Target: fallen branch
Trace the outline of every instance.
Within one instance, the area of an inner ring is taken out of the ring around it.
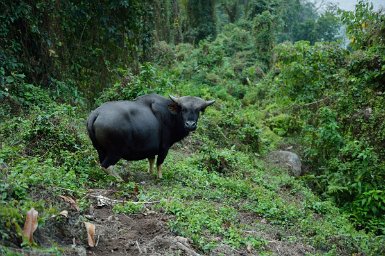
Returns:
[[[176,242],[177,247],[182,250],[186,252],[188,255],[199,256],[201,255],[197,253],[196,252],[189,248],[185,245],[180,242]]]
[[[101,207],[106,205],[113,206],[116,204],[120,203],[124,203],[141,204],[152,204],[161,202],[159,201],[146,201],[138,202],[121,200],[111,199],[107,197],[100,195],[87,195],[90,197],[96,198],[97,200],[98,206]]]
[[[136,245],[138,249],[140,254],[142,254],[142,251],[139,245],[138,241],[136,241]]]
[[[321,102],[326,101],[330,99],[330,97],[327,97],[323,98],[319,100],[312,102],[301,105],[302,107],[306,107],[317,104]]]
[[[129,203],[136,204],[153,204],[162,202],[160,201],[143,201],[141,202],[131,202]]]
[[[250,233],[254,234],[255,233],[259,233],[257,231],[253,230],[248,230],[244,231],[246,233]]]
[[[324,102],[328,103],[327,102],[333,98],[330,96],[323,98],[319,100],[313,102],[302,104],[293,104],[291,107],[295,110],[299,110],[297,109],[312,107],[310,106],[316,105],[316,106],[321,103]]]
[[[101,235],[98,235],[97,240],[95,246],[96,247],[97,247],[99,242],[100,236]]]

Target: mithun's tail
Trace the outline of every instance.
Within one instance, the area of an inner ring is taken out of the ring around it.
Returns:
[[[87,128],[88,134],[90,138],[95,149],[99,149],[99,145],[98,145],[95,133],[94,124],[94,123],[97,118],[99,114],[97,111],[92,111],[87,120]]]

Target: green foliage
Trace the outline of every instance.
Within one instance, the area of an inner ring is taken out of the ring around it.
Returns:
[[[206,119],[201,128],[201,134],[206,137],[216,142],[217,146],[230,148],[232,147],[241,148],[246,150],[250,150],[254,152],[259,152],[265,148],[261,146],[261,140],[260,133],[261,133],[259,116],[251,109],[244,111],[241,116],[239,112],[226,108],[221,112],[214,110],[208,110],[204,117]]]
[[[358,36],[362,41],[352,42],[353,48],[358,50],[349,52],[333,44],[323,43],[317,43],[313,46],[305,42],[298,42],[294,44],[285,43],[276,47],[277,60],[276,67],[280,72],[274,75],[273,84],[278,91],[281,97],[286,97],[291,100],[286,103],[294,119],[303,120],[300,127],[301,141],[306,162],[312,166],[314,176],[308,176],[313,188],[325,197],[330,197],[351,216],[357,227],[382,234],[384,229],[383,190],[382,178],[384,171],[384,160],[383,144],[385,132],[382,124],[385,116],[380,114],[384,100],[382,93],[384,74],[382,67],[384,63],[384,47],[376,38],[383,28],[379,25],[368,30],[365,24],[377,24],[384,18],[382,14],[373,12],[368,3],[362,1],[357,6],[355,12],[343,12],[343,21],[348,23],[348,34]],[[366,22],[361,23],[364,17]]]
[[[271,117],[266,120],[266,125],[275,133],[280,136],[287,136],[296,132],[300,130],[300,126],[293,117],[287,114],[279,114]]]
[[[353,220],[362,228],[366,228],[379,232],[383,231],[384,220],[383,215],[385,211],[384,202],[384,187],[382,181],[382,176],[385,170],[383,164],[378,157],[377,153],[366,143],[359,141],[349,141],[339,152],[337,157],[330,160],[329,165],[325,172],[325,177],[328,181],[326,193],[334,197],[340,206],[347,208],[351,212]]]
[[[100,97],[95,101],[99,105],[107,101],[116,100],[131,100],[141,95],[153,93],[163,94],[164,92],[172,87],[172,84],[169,77],[154,66],[149,63],[145,63],[141,68],[140,72],[138,76],[134,76],[125,70],[120,71],[124,76],[121,82],[117,82],[111,87],[105,90]]]
[[[189,42],[194,44],[200,41],[209,37],[215,38],[216,34],[216,29],[215,6],[215,0],[187,0],[187,13],[189,26],[189,30],[186,36]]]
[[[317,37],[313,38],[313,42],[321,41],[328,42],[336,41],[340,39],[339,35],[338,37],[340,26],[340,20],[336,13],[336,8],[333,6],[329,6],[324,13],[322,13],[319,17],[316,22],[315,31],[316,36]],[[302,40],[308,40],[305,36]]]
[[[75,114],[75,108],[64,105],[59,106],[55,105],[51,105],[49,109],[45,112],[41,113],[41,109],[37,107],[33,110],[29,119],[14,118],[1,126],[3,136],[15,136],[15,132],[19,133],[16,139],[21,139],[16,143],[22,143],[23,148],[22,153],[28,155],[43,155],[54,158],[57,161],[64,161],[60,153],[65,151],[68,152],[75,152],[81,149],[81,136],[77,127],[75,126],[74,119],[77,118]]]
[[[165,41],[155,42],[152,59],[153,61],[151,62],[155,63],[160,66],[165,66],[169,67],[170,66],[174,63],[175,59],[175,51],[173,47],[168,44]]]
[[[197,57],[197,63],[198,65],[206,68],[211,69],[215,67],[221,66],[223,63],[224,52],[222,48],[217,45],[210,44],[206,41],[202,41],[199,46],[200,50]]]
[[[170,43],[191,42],[195,44],[204,39],[215,39],[217,34],[216,17],[222,14],[215,11],[215,1],[175,1],[171,0],[161,1],[116,0],[100,4],[79,1],[75,3],[66,1],[58,5],[54,2],[39,1],[32,3],[25,1],[16,4],[11,1],[6,2],[0,21],[0,50],[1,68],[7,73],[25,74],[27,83],[52,89],[60,99],[74,97],[73,103],[77,104],[79,91],[84,93],[89,100],[93,98],[119,76],[119,69],[131,69],[137,74],[141,62],[155,59],[157,63],[169,65],[173,60],[172,50],[162,41]],[[223,6],[222,11],[226,12],[232,22],[242,16],[241,23],[245,24],[254,19],[258,20],[254,36],[257,40],[260,58],[264,64],[270,63],[270,53],[263,50],[270,50],[275,39],[275,31],[280,29],[280,20],[296,15],[289,15],[284,11],[293,9],[295,13],[303,13],[302,9],[314,14],[314,8],[307,2],[295,2],[295,6],[284,1],[219,1],[219,5]],[[326,28],[331,19],[326,18],[319,27]],[[273,18],[265,17],[264,12],[270,12]],[[316,19],[311,15],[306,15],[306,19]],[[238,44],[242,44],[243,40],[238,40]],[[323,33],[316,31],[317,35]],[[298,23],[294,20],[291,24]],[[77,85],[73,86],[75,80]]]
[[[39,107],[42,109],[50,108],[54,101],[72,104],[83,105],[84,103],[82,97],[73,83],[60,81],[53,79],[49,89],[43,89],[40,87],[26,82],[26,76],[15,72],[7,73],[5,72],[4,68],[0,67],[0,99],[2,107],[0,114],[0,118],[9,117],[26,113],[35,107]]]
[[[381,253],[381,239],[372,240],[367,248],[368,235],[354,231],[353,227],[349,225],[346,218],[340,214],[337,208],[330,202],[322,202],[308,190],[304,188],[301,182],[278,171],[270,170],[250,154],[245,154],[234,150],[208,151],[205,148],[202,152],[187,156],[182,152],[171,152],[170,159],[165,162],[164,180],[160,183],[163,191],[159,192],[158,184],[147,184],[140,197],[162,201],[153,208],[160,209],[175,216],[169,223],[173,231],[182,236],[191,238],[198,247],[208,254],[212,253],[216,247],[226,244],[236,249],[240,249],[251,246],[253,252],[262,252],[267,249],[268,241],[256,233],[244,231],[249,230],[256,230],[261,233],[269,232],[270,227],[276,233],[281,233],[283,241],[292,234],[291,239],[297,243],[309,243],[320,253],[338,251],[338,254],[346,254],[366,252],[370,254],[375,251]],[[221,171],[216,164],[222,160],[228,165]],[[206,160],[218,160],[210,163],[205,163]],[[249,223],[246,216],[253,216]]]
[[[150,1],[125,0],[108,1],[101,6],[97,3],[84,1],[76,2],[65,1],[59,4],[52,1],[18,2],[8,1],[1,5],[4,15],[0,16],[0,30],[1,38],[0,51],[1,67],[7,73],[14,72],[26,74],[28,83],[42,84],[45,88],[50,88],[52,79],[66,80],[73,79],[78,82],[78,88],[82,91],[87,91],[89,96],[96,96],[91,91],[97,92],[110,82],[115,69],[121,66],[127,68],[127,63],[131,63],[130,67],[135,68],[139,59],[146,59],[151,55],[149,50],[152,46],[153,15]]]
[[[1,202],[2,207],[0,209],[0,223],[2,228],[0,230],[0,234],[1,240],[16,240],[18,235],[20,236],[22,231],[21,224],[22,220],[22,216],[17,209],[12,206],[10,207],[6,207],[4,203],[4,201]]]
[[[319,43],[314,46],[310,46],[309,42],[301,41],[294,44],[288,43],[279,44],[275,49],[277,56],[277,62],[276,67],[280,69],[280,73],[275,79],[277,84],[281,84],[283,93],[293,99],[305,102],[310,102],[321,99],[321,97],[328,97],[327,90],[338,86],[338,78],[335,74],[343,63],[346,51],[335,44]]]
[[[113,212],[119,213],[134,214],[142,212],[143,208],[144,210],[144,205],[140,203],[134,202],[126,202],[124,203],[115,205],[113,209],[115,211]]]
[[[253,28],[255,40],[255,45],[257,53],[262,62],[268,67],[270,67],[272,55],[272,50],[275,44],[276,40],[276,36],[275,32],[277,27],[277,18],[273,13],[272,15],[269,11],[265,11],[255,17],[253,21]]]
[[[357,4],[354,11],[342,11],[342,20],[346,26],[347,33],[349,37],[351,45],[354,49],[367,49],[372,46],[376,47],[381,46],[385,46],[382,39],[385,34],[384,15],[379,12],[375,12],[373,9],[373,4],[366,0],[360,0]]]
[[[239,1],[227,0],[223,0],[225,1],[220,1],[219,7],[221,8],[223,12],[227,15],[228,21],[229,23],[233,23],[240,18],[241,8]]]
[[[289,0],[282,3],[281,10],[281,20],[282,18],[281,28],[278,34],[278,41],[281,42],[287,41],[294,42],[304,40],[311,42],[311,44],[322,41],[327,41],[329,42],[338,40],[338,32],[340,27],[340,23],[337,14],[337,7],[328,2],[324,8],[326,9],[320,13],[314,2],[308,1]]]
[[[383,113],[385,64],[383,14],[374,12],[367,2],[360,1],[355,12],[345,12],[341,14],[352,42],[348,51],[336,43],[317,43],[317,41],[334,41],[338,24],[333,6],[318,15],[312,3],[305,1],[217,1],[221,7],[215,10],[214,1],[157,1],[117,0],[106,3],[81,2],[11,2],[3,4],[5,15],[0,15],[0,142],[0,236],[2,245],[15,247],[19,246],[24,213],[32,206],[39,210],[41,225],[62,206],[56,197],[65,194],[79,199],[82,215],[89,206],[85,196],[88,188],[111,186],[111,181],[98,166],[96,154],[84,129],[84,96],[92,100],[101,92],[96,104],[111,100],[133,99],[140,95],[152,93],[199,96],[206,99],[216,99],[216,103],[200,117],[199,128],[190,138],[193,144],[172,149],[164,165],[164,178],[156,181],[149,179],[141,185],[139,194],[137,184],[144,179],[117,184],[115,197],[131,199],[133,192],[139,201],[118,204],[113,208],[116,213],[139,214],[150,208],[173,216],[169,223],[171,229],[178,234],[192,239],[197,248],[207,254],[216,254],[215,249],[225,245],[233,249],[259,254],[272,249],[271,238],[285,244],[310,246],[315,254],[346,255],[361,254],[384,255],[385,209],[384,165],[385,117]],[[322,198],[313,195],[300,178],[289,177],[286,173],[265,165],[260,156],[273,149],[291,146],[292,142],[303,158],[308,175],[303,178]],[[145,162],[136,162],[130,170],[143,172]],[[293,41],[277,45],[282,40]],[[0,253],[9,252],[0,247]],[[174,45],[169,43],[190,42]]]
[[[310,146],[308,150],[306,150],[307,157],[320,164],[321,164],[332,156],[336,154],[343,144],[343,138],[339,130],[339,125],[336,119],[336,113],[332,110],[327,107],[319,109],[319,116],[317,120],[320,123],[314,124],[316,128],[309,126],[305,127],[306,131],[306,135],[304,139]]]
[[[16,115],[22,113],[26,111],[33,106],[38,106],[43,107],[48,104],[53,102],[50,98],[48,93],[36,86],[25,82],[25,75],[17,73],[6,74],[4,68],[0,67],[0,101],[2,107],[0,111],[0,119],[9,116]]]
[[[249,160],[242,154],[238,152],[233,149],[227,150],[229,149],[215,150],[210,147],[206,147],[202,149],[203,154],[203,158],[198,160],[198,164],[201,168],[210,172],[216,172],[221,173],[227,175],[236,175],[239,171],[240,166],[245,165]]]
[[[1,143],[0,152],[0,177],[2,181],[0,188],[0,235],[5,244],[14,246],[21,244],[21,229],[25,214],[32,206],[39,211],[39,226],[44,226],[44,221],[52,216],[56,207],[61,207],[57,199],[58,195],[68,194],[75,197],[83,197],[87,186],[105,181],[105,174],[96,166],[96,156],[91,154],[92,148],[84,133],[83,122],[79,122],[79,118],[75,113],[75,108],[65,105],[50,105],[43,109],[36,107],[30,111],[29,115],[14,118],[0,124],[0,132]],[[82,208],[86,202],[84,198],[78,202]]]
[[[174,68],[175,72],[183,78],[191,80],[196,85],[204,84],[212,86],[220,86],[227,89],[228,93],[239,99],[243,98],[247,89],[246,85],[250,85],[255,81],[261,79],[264,75],[268,67],[265,62],[266,58],[263,56],[270,55],[256,45],[256,41],[252,33],[248,32],[253,29],[252,24],[244,22],[239,26],[232,24],[224,27],[223,33],[219,34],[215,41],[211,42],[203,40],[196,49],[192,49],[190,45],[183,44],[176,47],[176,58],[179,63]],[[259,42],[262,48],[263,41]],[[245,86],[240,85],[240,81]]]

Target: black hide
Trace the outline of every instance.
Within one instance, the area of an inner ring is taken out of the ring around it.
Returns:
[[[154,159],[157,154],[157,166],[162,164],[171,146],[188,135],[190,131],[195,130],[200,111],[202,111],[209,105],[213,104],[215,101],[205,101],[197,97],[192,97],[188,96],[177,98],[170,96],[171,100],[156,94],[152,94],[139,97],[133,101],[118,101],[108,102],[95,109],[89,116],[87,122],[87,128],[89,136],[93,144],[99,155],[99,160],[102,167],[106,168],[117,163],[122,158],[128,160]]]

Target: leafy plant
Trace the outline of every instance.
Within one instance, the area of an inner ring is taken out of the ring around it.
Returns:
[[[142,212],[144,208],[144,205],[139,203],[133,202],[126,202],[123,204],[118,204],[114,206],[113,210],[117,213],[122,213],[133,214]]]
[[[121,82],[115,83],[112,87],[105,90],[102,94],[95,102],[99,105],[107,101],[116,100],[131,100],[141,95],[153,93],[157,93],[162,94],[168,89],[172,87],[172,84],[169,77],[154,66],[149,63],[145,63],[141,68],[140,72],[138,76],[134,76],[126,70],[120,70],[124,76]]]

